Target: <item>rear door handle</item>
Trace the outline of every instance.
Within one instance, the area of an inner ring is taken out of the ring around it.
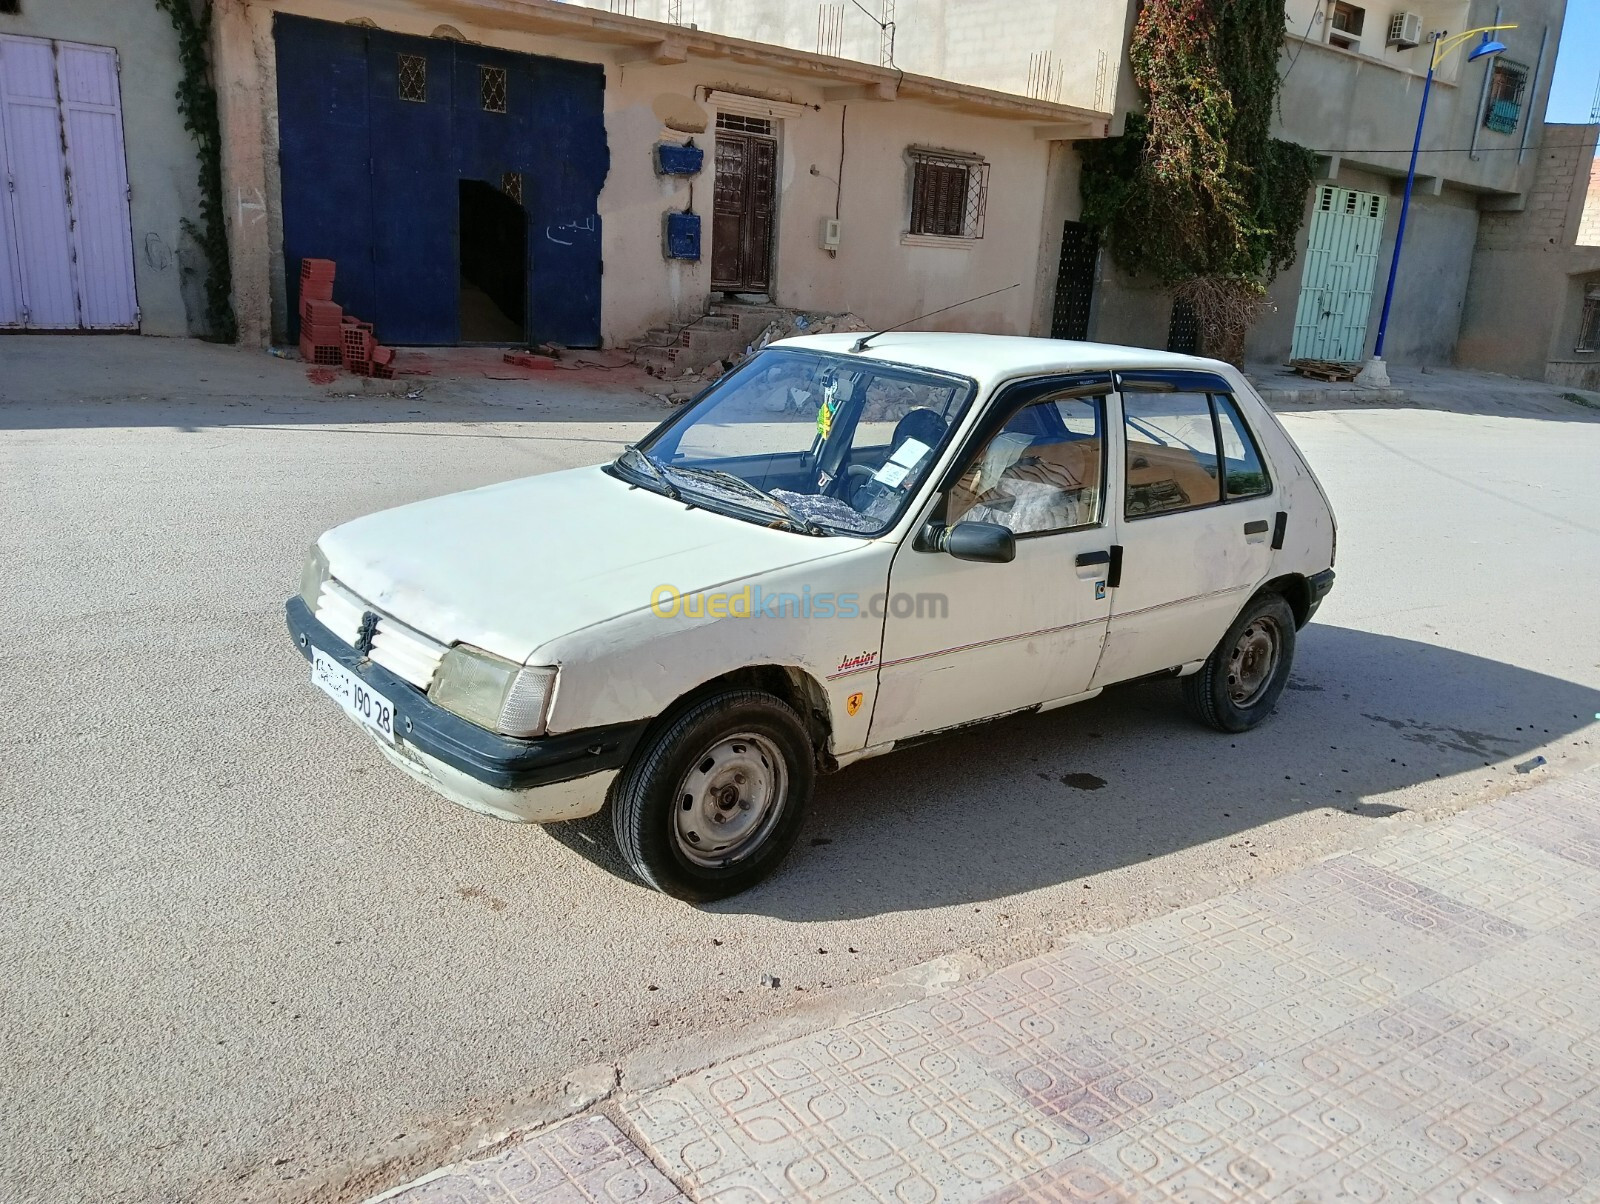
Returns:
[[[1076,566],[1080,568],[1101,565],[1108,565],[1111,561],[1111,554],[1109,550],[1081,553],[1076,558]]]
[[[1269,528],[1269,523],[1265,520],[1256,520],[1244,524],[1244,532],[1247,536],[1254,535],[1265,534]]]

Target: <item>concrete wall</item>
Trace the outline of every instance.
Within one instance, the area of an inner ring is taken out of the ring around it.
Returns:
[[[21,15],[0,15],[0,33],[46,38],[112,47],[118,51],[135,265],[135,281],[143,334],[179,336],[204,332],[204,261],[182,228],[182,219],[199,220],[198,165],[194,143],[177,112],[175,96],[181,76],[176,33],[168,16],[147,0],[110,5],[104,0],[23,0]]]
[[[894,23],[892,65],[909,72],[1101,111],[1111,110],[1124,57],[1124,30],[1133,6],[1128,0],[1078,0],[1072,3],[1018,3],[1006,0],[863,0],[872,17],[847,0],[837,3],[796,3],[792,0],[678,0],[681,22],[710,32],[878,65],[888,65],[880,22],[890,12]],[[644,19],[668,22],[675,7],[671,0],[632,0],[619,10]],[[586,7],[619,12],[616,0],[573,0]]]
[[[1445,59],[1433,85],[1417,171],[1427,188],[1437,191],[1436,181],[1484,193],[1515,194],[1524,191],[1532,175],[1532,153],[1519,153],[1525,134],[1528,147],[1537,148],[1566,0],[1472,0],[1472,4],[1440,3],[1438,20],[1424,22],[1425,28],[1461,30],[1496,23],[1496,13],[1519,27],[1495,35],[1507,45],[1506,58],[1524,64],[1532,75],[1517,130],[1505,135],[1482,127],[1483,88],[1494,59],[1465,62],[1475,38]],[[1426,48],[1372,55],[1354,54],[1322,44],[1318,34],[1302,42],[1306,16],[1295,21],[1295,3],[1291,3],[1278,135],[1337,158],[1346,165],[1391,176],[1405,175],[1430,51]],[[1387,25],[1390,7],[1368,6],[1369,21]],[[1295,0],[1303,10],[1310,7],[1308,0]],[[1450,10],[1462,14],[1446,24]]]
[[[1438,364],[1452,360],[1466,307],[1481,208],[1518,205],[1533,186],[1547,97],[1566,0],[1520,0],[1513,4],[1482,0],[1426,0],[1406,7],[1423,15],[1424,33],[1514,22],[1519,28],[1494,35],[1507,45],[1506,56],[1527,66],[1530,77],[1517,130],[1503,135],[1482,127],[1484,87],[1493,59],[1465,62],[1476,37],[1443,61],[1431,91],[1413,198],[1385,348],[1385,359],[1399,363]],[[1290,0],[1285,9],[1290,33],[1284,52],[1285,76],[1277,134],[1320,152],[1325,183],[1390,196],[1368,323],[1367,350],[1374,346],[1402,203],[1403,185],[1430,53],[1427,43],[1408,51],[1385,46],[1390,7],[1369,5],[1359,54],[1326,45],[1327,22],[1312,19],[1332,6],[1310,0]],[[1289,357],[1304,262],[1299,256],[1269,290],[1269,308],[1249,338],[1247,356],[1262,361]],[[1301,257],[1308,240],[1312,191],[1299,240]]]
[[[618,51],[600,44],[469,24],[454,12],[451,26],[468,40],[513,50],[602,63],[606,69],[606,121],[612,166],[598,205],[603,219],[602,329],[608,346],[670,319],[683,320],[703,313],[710,290],[710,226],[714,129],[696,138],[707,150],[707,170],[690,182],[655,176],[650,151],[658,139],[685,137],[663,127],[663,113],[697,105],[714,127],[713,89],[764,94],[780,127],[780,175],[773,299],[784,306],[856,313],[875,325],[888,325],[1015,282],[1019,288],[933,320],[936,328],[1028,333],[1036,321],[1038,291],[1051,285],[1038,276],[1038,259],[1052,142],[1038,140],[1028,122],[972,115],[907,100],[829,102],[821,80],[799,80],[762,67],[694,59],[674,66],[644,61],[618,62]],[[283,276],[272,14],[278,10],[331,20],[370,20],[390,31],[428,36],[442,24],[430,5],[308,0],[250,3],[220,0],[215,34],[224,89],[225,177],[242,339],[260,343],[285,329],[288,292]],[[906,239],[910,170],[904,153],[913,144],[975,152],[990,162],[986,237],[971,241]],[[695,209],[704,217],[705,257],[697,264],[662,260],[661,214],[688,206],[692,192]],[[844,242],[836,259],[819,247],[820,222],[834,213],[837,192]],[[841,122],[844,139],[843,174],[840,170]]]
[[[1600,375],[1600,355],[1575,351],[1584,288],[1600,280],[1600,246],[1584,241],[1598,126],[1549,126],[1537,159],[1537,175],[1523,211],[1485,213],[1481,221],[1457,355],[1460,364],[1559,383],[1584,385]]]

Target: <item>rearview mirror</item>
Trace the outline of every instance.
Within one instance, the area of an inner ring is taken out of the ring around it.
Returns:
[[[980,522],[959,522],[952,526],[932,525],[924,532],[922,544],[930,550],[943,551],[958,559],[977,562],[1008,563],[1015,559],[1015,538],[1011,530],[999,524]]]

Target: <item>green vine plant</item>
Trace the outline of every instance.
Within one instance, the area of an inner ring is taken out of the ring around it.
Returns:
[[[1149,274],[1195,308],[1205,351],[1236,363],[1242,362],[1246,335],[1264,306],[1267,287],[1280,270],[1292,264],[1317,159],[1310,149],[1270,136],[1280,85],[1278,62],[1285,31],[1282,0],[1145,0],[1129,47],[1133,78],[1147,98],[1144,115],[1130,115],[1122,137],[1081,143],[1083,220],[1104,230],[1114,262],[1131,275]]]
[[[210,66],[208,47],[212,16],[211,0],[154,0],[156,7],[168,14],[178,34],[180,60],[183,73],[176,97],[185,126],[196,142],[199,162],[200,222],[182,219],[183,230],[199,245],[206,263],[207,323],[212,340],[231,343],[237,338],[237,325],[232,303],[231,265],[223,210],[221,164],[222,141],[216,92]]]

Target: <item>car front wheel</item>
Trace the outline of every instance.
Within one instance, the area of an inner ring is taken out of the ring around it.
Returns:
[[[1186,705],[1199,721],[1224,732],[1235,733],[1251,729],[1270,715],[1287,681],[1295,648],[1296,630],[1293,612],[1282,595],[1271,593],[1260,595],[1246,606],[1199,671],[1182,680]]]
[[[798,715],[781,699],[756,691],[732,691],[707,697],[688,707],[639,748],[618,782],[612,801],[613,830],[622,856],[639,879],[665,893],[692,902],[712,901],[742,892],[772,873],[796,839],[812,794],[815,773],[813,745]]]

